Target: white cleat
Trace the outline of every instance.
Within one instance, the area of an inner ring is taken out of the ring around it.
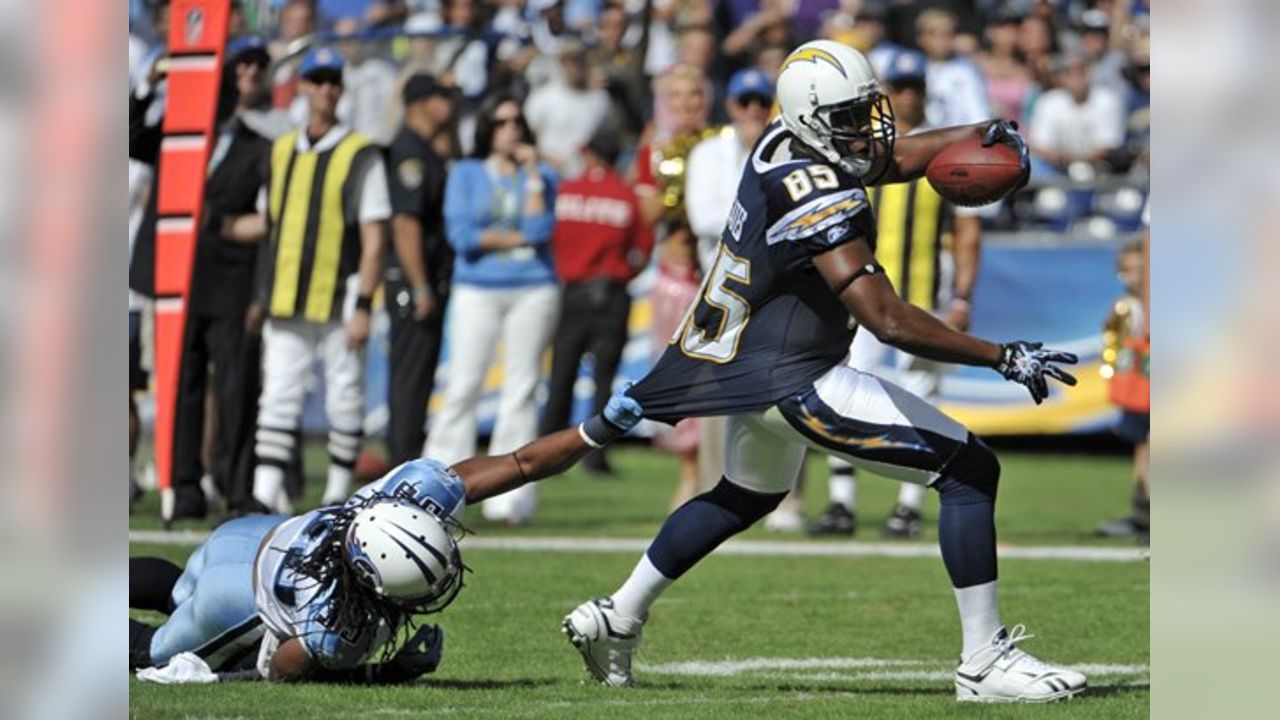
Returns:
[[[640,643],[643,621],[623,615],[614,609],[612,598],[598,598],[586,602],[574,609],[564,620],[562,626],[563,631],[582,656],[587,670],[595,679],[606,685],[618,687],[633,685],[634,680],[631,670],[632,653]]]
[[[957,668],[955,682],[957,700],[964,702],[1049,702],[1074,696],[1086,689],[1087,679],[1082,673],[1048,664],[1016,647],[1017,643],[1034,636],[1025,634],[1025,627],[1019,623],[1011,632],[1002,627],[993,637],[990,645],[980,650]]]

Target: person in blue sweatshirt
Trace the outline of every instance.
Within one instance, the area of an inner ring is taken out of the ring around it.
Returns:
[[[498,347],[503,347],[503,379],[496,421],[489,446],[489,454],[508,453],[536,438],[538,418],[535,397],[541,359],[557,323],[560,300],[550,241],[553,232],[556,178],[549,166],[539,161],[533,137],[516,97],[502,94],[491,99],[478,114],[474,155],[455,164],[446,183],[444,210],[446,236],[455,253],[452,295],[448,325],[448,370],[443,407],[436,417],[424,454],[449,464],[475,454],[477,422],[476,412],[485,375]],[[514,525],[530,522],[536,505],[536,490],[532,484],[484,502],[485,518]]]

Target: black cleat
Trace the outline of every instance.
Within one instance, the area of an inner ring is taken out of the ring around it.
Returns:
[[[807,529],[808,534],[812,536],[852,536],[856,533],[857,525],[856,515],[850,510],[840,503],[831,503],[823,513],[811,523]]]
[[[882,531],[885,538],[907,539],[919,537],[922,531],[922,515],[918,510],[900,504],[895,506],[893,513],[885,522]]]

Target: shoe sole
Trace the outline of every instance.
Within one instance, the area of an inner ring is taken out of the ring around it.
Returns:
[[[1087,685],[1062,691],[1048,696],[1026,697],[1020,696],[1016,697],[984,695],[960,695],[959,693],[962,688],[966,691],[971,691],[968,687],[957,685],[957,702],[990,704],[1013,703],[1040,704],[1072,699],[1086,690]]]
[[[623,687],[632,683],[615,683],[610,680],[608,672],[597,663],[591,655],[591,640],[573,625],[572,617],[568,616],[563,620],[561,628],[562,632],[579,653],[583,659],[587,671],[595,680],[604,685],[612,687]]]

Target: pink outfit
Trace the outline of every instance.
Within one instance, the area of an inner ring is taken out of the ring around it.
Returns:
[[[652,314],[651,331],[651,346],[655,361],[667,348],[672,335],[676,332],[689,306],[696,300],[699,288],[695,265],[677,266],[659,262],[658,273],[651,290],[650,298]],[[690,453],[697,448],[700,437],[698,420],[694,417],[678,422],[673,428],[661,424],[654,437],[654,445],[674,453]]]
[[[996,116],[1002,118],[1024,120],[1023,114],[1025,103],[1033,86],[1030,80],[1023,78],[999,78],[988,76],[986,80],[989,99]]]

